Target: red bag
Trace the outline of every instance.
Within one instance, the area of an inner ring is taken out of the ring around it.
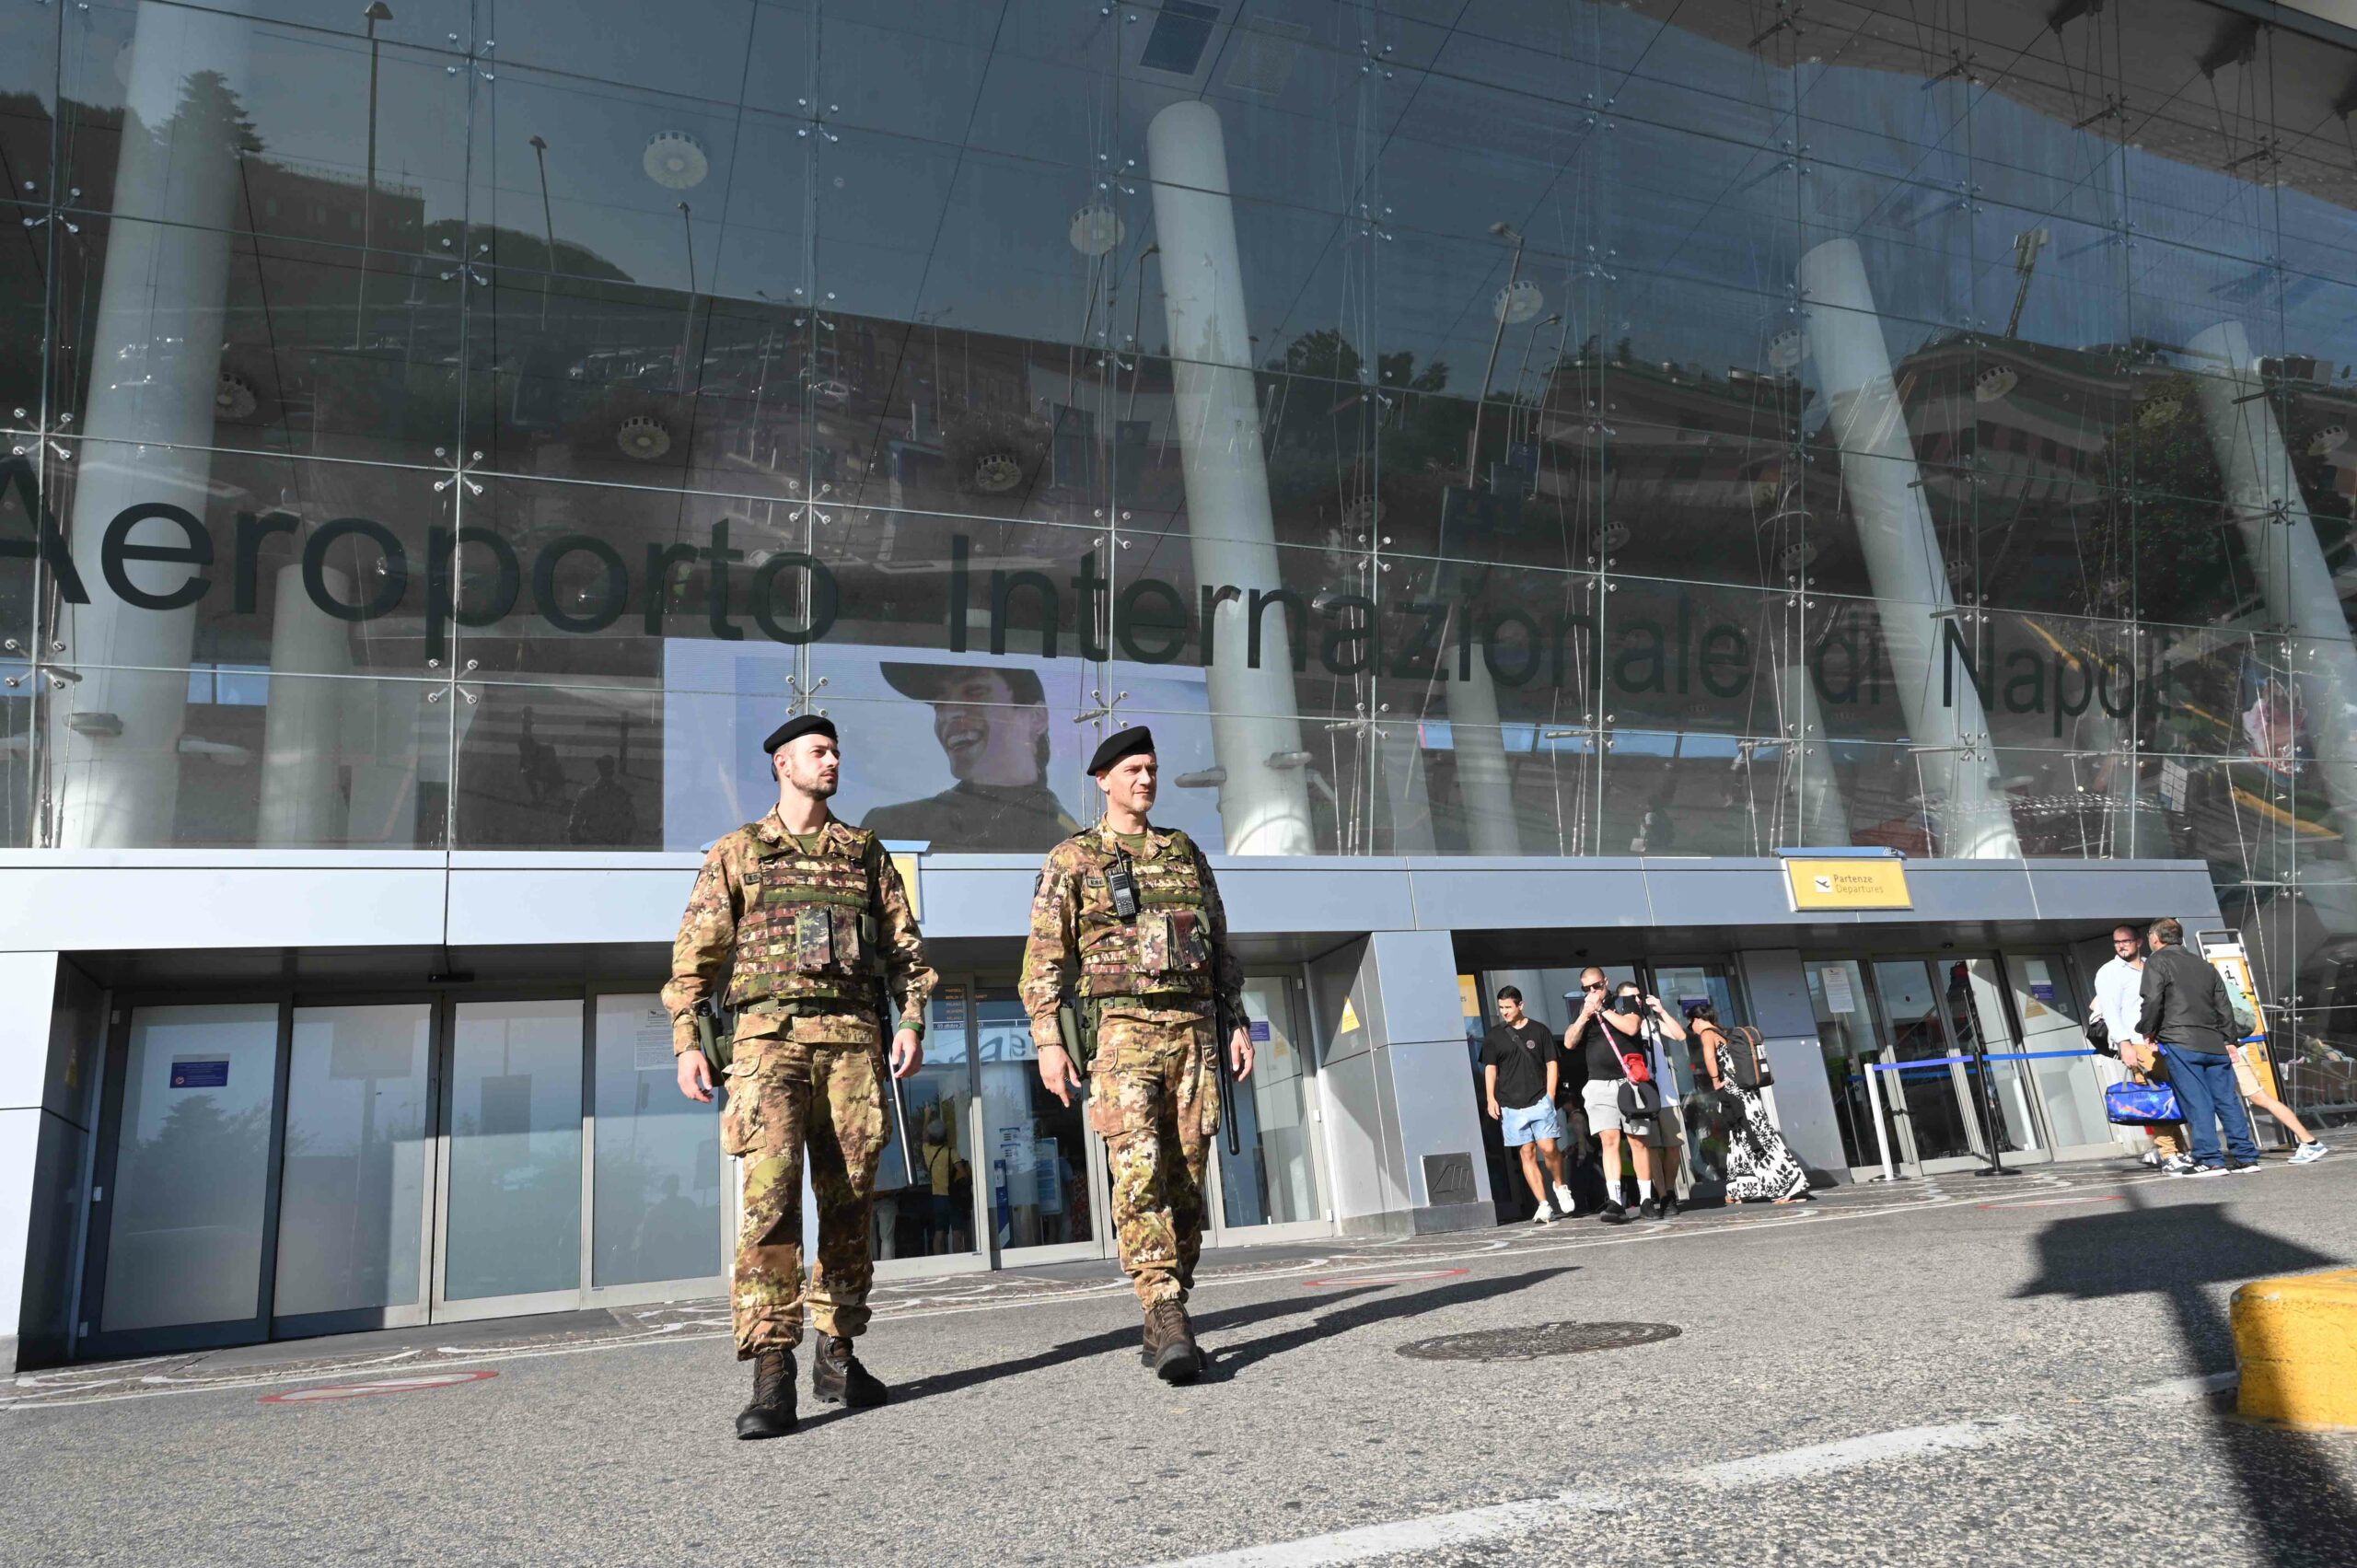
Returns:
[[[1626,1078],[1633,1083],[1649,1083],[1653,1081],[1648,1052],[1623,1052],[1620,1058]]]

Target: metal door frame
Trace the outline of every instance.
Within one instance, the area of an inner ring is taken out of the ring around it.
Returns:
[[[424,1146],[417,1299],[408,1303],[271,1318],[268,1338],[273,1341],[423,1325],[431,1321],[429,1290],[434,1252],[439,1184],[438,1162],[435,1156],[441,1130],[440,1099],[442,1068],[440,1030],[441,992],[406,993],[372,990],[347,994],[294,992],[285,1006],[285,1058],[281,1085],[291,1082],[294,1013],[309,1008],[384,1006],[423,1005],[427,1008]],[[283,1203],[283,1192],[273,1191],[273,1208]],[[274,1257],[270,1270],[274,1283]]]
[[[1321,1042],[1315,1040],[1313,1010],[1309,1005],[1306,967],[1246,971],[1246,980],[1274,985],[1285,998],[1290,1033],[1302,1058],[1305,1111],[1318,1125],[1308,1140],[1314,1185],[1313,1218],[1230,1226],[1226,1221],[1224,1179],[1225,1128],[1208,1162],[1205,1200],[1207,1209],[1203,1240],[1206,1249],[1327,1239],[1336,1233],[1326,1161]],[[1249,1092],[1249,1083],[1237,1086],[1239,1093]]]
[[[244,1345],[267,1340],[272,1318],[285,1124],[285,1094],[291,1024],[290,992],[284,987],[228,989],[214,993],[127,991],[110,997],[100,1109],[92,1168],[91,1198],[86,1209],[81,1310],[88,1314],[89,1332],[78,1319],[70,1341],[72,1357],[107,1359]],[[276,1007],[272,1111],[267,1154],[255,1315],[243,1318],[116,1330],[104,1330],[105,1283],[110,1258],[130,1034],[133,1013],[144,1006],[252,1005],[263,1002]]]
[[[440,1086],[435,1168],[437,1197],[433,1232],[433,1265],[429,1279],[430,1321],[441,1323],[576,1310],[584,1307],[589,1261],[587,1241],[591,1218],[591,1160],[586,1128],[593,1089],[589,1060],[591,1007],[585,986],[468,987],[463,993],[447,993],[438,1005]],[[581,1074],[579,1114],[584,1123],[577,1174],[580,1209],[577,1218],[575,1278],[572,1287],[453,1300],[446,1291],[450,1232],[451,1166],[455,1139],[452,1132],[457,1008],[473,1003],[574,1003],[576,1021],[576,1069]]]
[[[1089,1194],[1092,1237],[1085,1240],[1021,1247],[999,1247],[993,1215],[987,1196],[991,1185],[981,1179],[981,1167],[978,1160],[975,1197],[979,1216],[976,1237],[990,1238],[986,1253],[991,1270],[1112,1258],[1117,1255],[1108,1223],[1110,1216],[1109,1161],[1104,1144],[1086,1109],[1086,1091],[1074,1097],[1074,1109],[1078,1113],[1084,1138],[1084,1174]],[[979,1138],[981,1098],[980,1091],[980,1012],[985,988],[1020,1001],[1016,980],[990,981],[982,971],[967,974],[968,1016]],[[977,1144],[976,1156],[987,1152]]]
[[[964,1252],[873,1260],[874,1277],[878,1283],[991,1271],[995,1267],[993,1249],[985,1245],[986,1234],[994,1244],[994,1234],[984,1229],[983,1183],[970,1178],[969,1233],[973,1244]],[[979,1074],[980,1064],[974,976],[962,971],[940,977],[932,1000],[941,1004],[944,992],[956,987],[959,992],[960,1026],[967,1042],[969,1108],[963,1143],[972,1167],[971,1153],[979,1148],[982,1125]],[[735,1227],[732,1214],[724,1252],[724,1266],[733,1252]],[[900,1125],[897,1137],[909,1138],[906,1125]],[[935,1033],[928,1019],[928,1040]],[[888,1115],[897,1114],[888,1105]]]

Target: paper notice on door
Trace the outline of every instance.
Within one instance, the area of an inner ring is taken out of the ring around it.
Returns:
[[[671,1074],[677,1070],[672,1047],[672,1021],[665,1011],[657,1007],[649,1009],[639,1016],[633,1036],[635,1071]]]
[[[1837,1015],[1851,1015],[1856,1012],[1855,996],[1848,969],[1846,965],[1828,965],[1821,968],[1821,983],[1829,1011]]]
[[[2047,962],[2037,958],[2025,958],[2023,964],[2028,997],[2023,1002],[2023,1014],[2025,1020],[2047,1016],[2050,1010],[2046,1005],[2056,1001],[2056,988]]]

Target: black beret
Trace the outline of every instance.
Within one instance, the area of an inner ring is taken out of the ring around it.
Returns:
[[[1086,771],[1090,776],[1098,776],[1125,758],[1133,754],[1151,753],[1155,749],[1149,727],[1139,726],[1122,729],[1107,738],[1097,749],[1088,762]]]
[[[805,714],[790,719],[770,734],[763,743],[762,749],[765,754],[773,756],[779,749],[806,735],[815,733],[821,734],[831,739],[838,738],[836,726],[823,714]]]

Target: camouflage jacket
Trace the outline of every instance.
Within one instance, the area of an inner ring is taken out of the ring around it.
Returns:
[[[1038,1044],[1062,1044],[1057,1009],[1083,978],[1084,955],[1097,951],[1120,928],[1130,924],[1115,913],[1104,871],[1115,859],[1117,841],[1102,822],[1071,836],[1050,853],[1036,883],[1019,994]],[[1218,1007],[1241,1021],[1243,972],[1229,943],[1224,908],[1209,862],[1184,833],[1148,826],[1144,850],[1132,853],[1145,882],[1153,883],[1152,863],[1169,855],[1190,857],[1193,880],[1200,885],[1209,950],[1207,999],[1173,995],[1170,1005],[1147,1007],[1146,1011],[1202,1016]]]
[[[749,873],[758,894],[762,862],[795,853],[795,847],[774,812],[721,839],[709,852],[692,889],[674,947],[672,975],[662,993],[663,1004],[674,1020],[674,1054],[697,1047],[694,1008],[704,1000],[720,1001],[737,970],[739,925],[753,900],[748,897]],[[925,961],[922,938],[899,868],[873,837],[830,818],[820,830],[819,853],[830,858],[872,859],[880,950],[875,955],[890,992],[900,998],[900,1027],[920,1027],[937,977]],[[762,977],[767,996],[773,1000],[843,1001],[867,1012],[875,1007],[868,982],[810,974],[768,973]]]

